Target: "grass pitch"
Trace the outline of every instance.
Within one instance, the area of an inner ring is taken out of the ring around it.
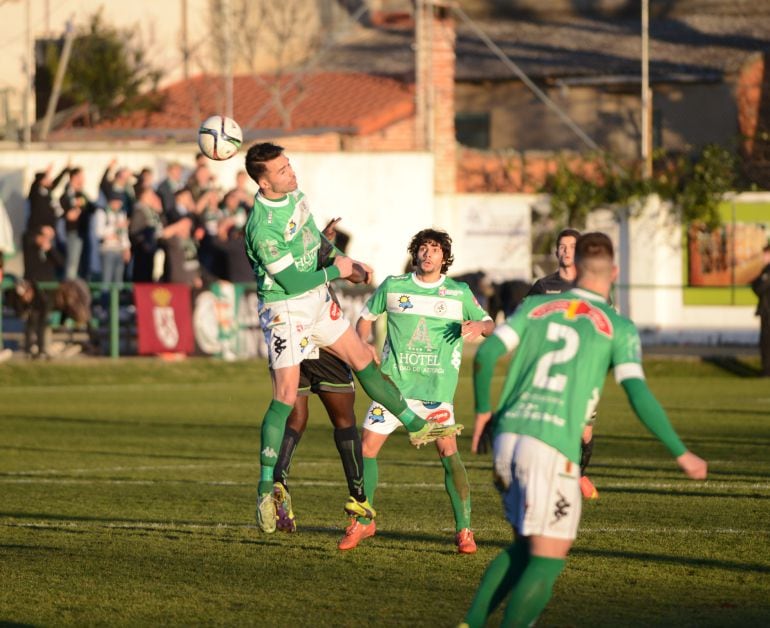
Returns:
[[[54,364],[10,363],[0,368],[0,625],[453,626],[462,618],[486,564],[511,540],[491,479],[490,457],[469,455],[469,436],[460,439],[473,490],[473,524],[480,550],[474,556],[455,554],[452,518],[439,461],[432,446],[415,451],[401,432],[392,437],[381,453],[378,534],[350,553],[335,550],[346,521],[341,509],[347,493],[328,420],[315,399],[310,425],[296,455],[291,484],[299,530],[295,535],[263,535],[253,526],[260,422],[271,392],[264,362],[231,364],[194,360],[173,365],[138,359]],[[648,361],[649,381],[687,445],[710,461],[710,480],[693,483],[680,474],[665,450],[634,419],[619,388],[609,381],[600,408],[591,473],[602,499],[585,504],[581,532],[539,626],[757,626],[770,624],[770,388],[766,380],[734,375],[709,364],[690,361]],[[471,386],[465,369],[455,407],[469,428],[472,422]],[[362,417],[368,403],[362,394],[356,404]]]

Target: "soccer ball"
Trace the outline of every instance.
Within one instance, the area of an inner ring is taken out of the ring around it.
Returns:
[[[198,144],[201,150],[208,158],[219,161],[229,159],[237,153],[243,141],[243,136],[240,126],[231,118],[219,115],[215,115],[206,119],[201,125],[198,132]]]

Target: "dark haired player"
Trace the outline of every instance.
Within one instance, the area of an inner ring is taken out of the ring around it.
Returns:
[[[409,409],[397,388],[382,376],[373,359],[370,349],[358,337],[329,295],[327,283],[338,277],[346,278],[352,274],[354,260],[338,254],[332,266],[318,269],[317,262],[322,237],[314,221],[305,195],[298,190],[296,176],[281,146],[261,142],[250,147],[245,158],[246,171],[259,187],[244,233],[246,251],[256,274],[261,323],[267,344],[270,372],[273,383],[273,397],[265,413],[261,427],[260,470],[257,505],[257,523],[264,532],[271,533],[276,529],[277,509],[285,499],[283,485],[272,480],[286,421],[296,400],[301,362],[317,347],[326,347],[335,355],[349,364],[367,394],[393,411],[409,430],[412,443],[418,446],[460,430],[461,426],[446,427],[424,421]]]
[[[504,353],[514,351],[494,418],[494,468],[497,486],[501,493],[505,514],[515,533],[515,542],[496,557],[485,572],[464,623],[469,627],[483,626],[494,609],[510,594],[502,621],[503,626],[529,626],[537,619],[551,597],[552,589],[577,533],[581,512],[579,477],[580,442],[583,426],[598,402],[610,366],[640,421],[667,447],[686,476],[699,481],[707,477],[707,462],[687,450],[672,427],[664,411],[647,386],[641,361],[641,346],[636,326],[606,303],[616,273],[611,240],[601,232],[582,235],[576,245],[577,286],[565,293],[530,297],[478,348],[473,381],[478,392],[476,417],[486,422],[490,414],[490,386],[495,364]]]
[[[426,228],[413,237],[408,248],[414,269],[412,273],[387,277],[369,299],[357,323],[357,332],[364,341],[369,339],[373,323],[381,314],[387,314],[387,331],[382,357],[382,372],[394,381],[414,412],[429,421],[451,427],[455,421],[453,401],[462,357],[463,342],[492,333],[495,324],[477,302],[467,284],[448,278],[445,273],[453,261],[451,249],[452,240],[445,232]],[[451,434],[436,440],[437,451],[444,470],[445,484],[455,519],[455,543],[460,553],[470,554],[477,550],[470,526],[471,502],[468,478],[458,450],[455,436]],[[370,407],[364,420],[362,441],[366,493],[373,503],[379,474],[377,456],[390,434],[401,424],[383,405],[375,401]],[[342,550],[353,549],[364,539],[375,535],[376,523],[367,517],[359,517],[351,522],[338,546]]]

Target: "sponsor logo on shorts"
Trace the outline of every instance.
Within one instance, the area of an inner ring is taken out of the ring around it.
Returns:
[[[300,341],[299,345],[300,349],[300,350],[303,354],[305,350],[309,345],[309,341],[308,337],[303,337]]]
[[[569,512],[568,511],[571,505],[561,493],[557,493],[559,498],[556,502],[554,506],[554,515],[555,519],[552,523],[552,525],[556,524],[564,517],[568,516]]]
[[[384,414],[384,409],[379,406],[374,406],[369,413],[368,418],[371,422],[376,423],[384,423],[385,419]]]
[[[410,300],[410,297],[407,295],[401,295],[398,300],[398,307],[403,311],[410,309],[414,307]]]
[[[273,352],[275,353],[276,357],[280,356],[286,347],[287,342],[285,339],[275,336],[273,342]]]
[[[339,306],[336,302],[332,302],[330,309],[330,318],[333,320],[338,320],[341,316],[341,310]]]
[[[430,401],[423,401],[422,404],[426,409],[434,409],[440,406],[442,402]]]
[[[451,417],[451,413],[446,409],[442,409],[431,413],[424,419],[429,422],[439,423],[443,423]]]

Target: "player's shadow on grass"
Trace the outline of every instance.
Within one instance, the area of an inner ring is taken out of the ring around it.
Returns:
[[[733,356],[704,356],[702,359],[703,362],[714,365],[723,370],[739,377],[746,378],[760,377],[762,373],[760,368],[748,363]]]
[[[657,563],[666,563],[679,566],[686,565],[697,567],[713,568],[744,572],[770,573],[770,565],[755,563],[745,563],[715,559],[688,557],[684,557],[680,555],[669,555],[640,552],[605,550],[594,549],[587,547],[574,547],[570,552],[571,556],[584,555],[602,558],[615,558],[623,560],[632,560]]]

